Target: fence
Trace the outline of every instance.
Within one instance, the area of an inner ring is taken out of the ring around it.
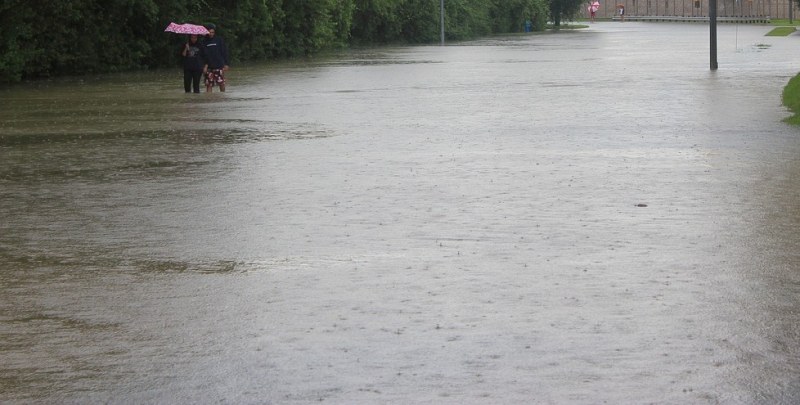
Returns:
[[[647,16],[700,17],[708,17],[708,6],[709,0],[618,0],[602,2],[597,14],[599,18],[610,17],[617,15],[617,4],[623,5],[625,10],[625,16]],[[758,17],[764,19],[789,19],[789,6],[793,7],[793,18],[800,18],[797,5],[794,1],[786,0],[717,0],[717,16],[722,17]],[[583,9],[583,14],[588,16],[588,2]]]

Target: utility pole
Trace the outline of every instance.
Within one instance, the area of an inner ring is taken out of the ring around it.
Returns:
[[[710,30],[710,69],[714,71],[718,69],[717,52],[717,0],[709,0],[709,8]]]
[[[440,15],[441,37],[441,45],[444,46],[445,44],[445,11],[444,0],[440,0]]]

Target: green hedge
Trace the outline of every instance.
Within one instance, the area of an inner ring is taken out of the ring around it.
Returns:
[[[795,125],[800,125],[800,73],[790,80],[784,89],[782,95],[782,100],[784,105],[789,108],[794,115],[784,120],[788,123]]]
[[[177,49],[182,38],[162,31],[171,22],[216,23],[218,34],[228,41],[233,61],[256,60],[312,54],[320,50],[353,44],[404,43],[423,43],[439,41],[440,0],[57,0],[4,0],[0,5],[0,80],[5,82],[62,75],[108,72],[178,65]],[[526,20],[532,21],[535,30],[543,30],[550,10],[546,0],[446,0],[446,31],[449,39],[459,40],[494,33],[523,31]]]

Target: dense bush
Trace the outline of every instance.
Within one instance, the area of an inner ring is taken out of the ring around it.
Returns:
[[[0,6],[0,73],[3,80],[18,80],[22,77],[35,77],[80,72],[94,72],[136,68],[147,65],[153,61],[153,44],[149,39],[152,29],[151,24],[156,21],[159,8],[152,0],[84,0],[80,1],[18,0],[4,0]]]
[[[549,0],[549,8],[554,26],[558,27],[561,25],[561,21],[565,19],[572,19],[577,15],[585,1],[583,0]]]
[[[182,38],[162,32],[169,22],[215,23],[219,34],[229,43],[233,61],[254,60],[310,54],[324,49],[358,43],[364,44],[397,42],[422,43],[438,41],[440,34],[440,0],[57,0],[3,0],[0,4],[0,81],[17,81],[28,78],[173,66],[178,62],[177,47]],[[543,29],[549,10],[546,0],[446,0],[446,32],[449,39],[465,39],[497,32],[518,32],[523,30],[526,21],[531,21],[535,30]]]
[[[490,13],[493,32],[513,32],[518,31],[523,27],[527,21],[531,22],[533,31],[539,31],[544,30],[549,12],[546,1],[532,0],[491,0],[491,6]]]

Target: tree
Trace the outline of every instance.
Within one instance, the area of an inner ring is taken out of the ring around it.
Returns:
[[[282,0],[247,0],[225,1],[218,0],[213,4],[207,4],[203,7],[199,7],[197,17],[193,13],[192,18],[199,23],[206,23],[211,22],[217,25],[220,35],[224,37],[227,43],[236,45],[230,46],[231,58],[235,60],[251,60],[264,59],[280,55],[280,45],[283,39],[283,33],[278,28],[284,16],[281,5]]]
[[[555,27],[560,27],[561,21],[564,19],[571,19],[575,17],[579,11],[583,3],[583,0],[549,0],[549,7],[552,21]]]
[[[352,37],[356,42],[375,43],[388,43],[400,40],[400,34],[402,29],[398,13],[398,11],[402,3],[396,0],[356,0],[353,17],[352,32]]]
[[[349,36],[350,26],[352,19],[352,0],[306,0],[302,1],[284,0],[282,8],[285,14],[283,32],[287,42],[286,48],[290,54],[304,53],[309,54],[325,48],[343,44],[344,36]],[[350,15],[345,15],[348,11]]]
[[[530,21],[534,31],[540,31],[544,29],[548,16],[549,11],[546,3],[542,0],[491,0],[491,6],[490,13],[492,28],[492,32],[518,32],[523,31],[526,21]]]
[[[232,60],[263,60],[268,58],[310,54],[324,49],[356,43],[381,43],[394,42],[427,43],[439,41],[440,11],[438,0],[57,0],[2,0],[0,4],[0,82],[74,74],[96,73],[175,66],[179,58],[177,49],[186,38],[162,32],[169,22],[202,24],[215,23],[219,34],[228,41]],[[572,15],[579,5],[576,0],[446,0],[446,32],[449,38],[461,40],[498,32],[520,32],[529,19],[535,30],[543,30],[547,12],[547,1],[574,2],[574,9],[555,7],[553,16]]]
[[[491,21],[489,17],[489,3],[485,0],[446,0],[446,33],[449,39],[460,40],[491,34]]]
[[[34,13],[24,0],[11,0],[0,3],[0,81],[18,81],[22,78],[26,68],[40,50],[30,44],[33,37],[33,27],[28,22],[34,19]]]
[[[440,32],[439,17],[440,16],[439,3],[431,0],[399,0],[398,17],[401,28],[401,38],[406,41],[418,43],[433,42],[439,39]]]

